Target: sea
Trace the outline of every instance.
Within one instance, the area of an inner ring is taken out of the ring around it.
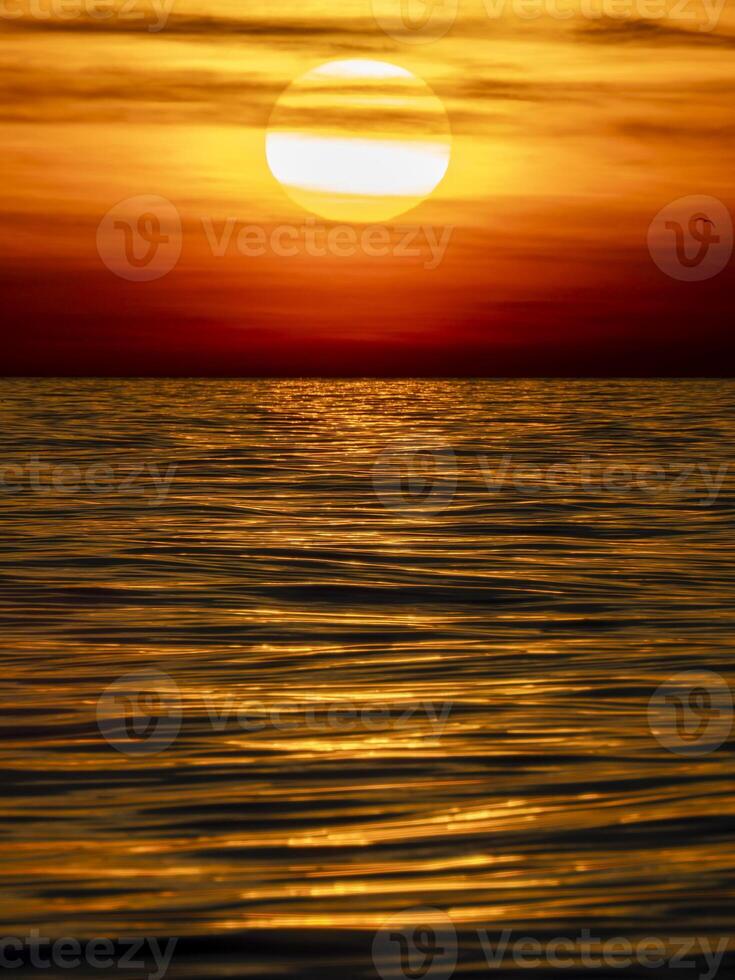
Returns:
[[[735,381],[712,379],[410,379],[6,379],[0,381],[2,547],[0,551],[0,934],[21,975],[156,977],[166,976],[191,978],[269,977],[299,980],[441,980],[499,976],[710,977],[706,949],[722,949],[722,980],[735,952],[735,768],[732,693],[735,676]]]

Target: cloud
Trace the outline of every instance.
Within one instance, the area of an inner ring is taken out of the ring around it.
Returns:
[[[229,122],[260,124],[266,121],[274,101],[283,89],[283,83],[257,75],[224,75],[209,71],[160,71],[143,75],[125,69],[101,71],[91,76],[58,72],[51,68],[33,73],[20,73],[9,65],[0,70],[0,81],[4,94],[4,104],[0,109],[0,120],[27,122],[50,121],[99,121],[131,118],[131,107],[137,106],[137,118],[141,123],[140,106],[147,105],[154,114],[149,121],[157,123],[221,119]]]
[[[730,50],[735,48],[735,35],[696,31],[648,20],[618,20],[610,18],[605,18],[598,21],[588,21],[582,26],[575,28],[574,35],[576,39],[589,43],[616,45],[623,44],[662,47],[674,47],[691,46],[701,48],[712,47]]]
[[[456,97],[484,102],[488,101],[582,103],[588,103],[594,101],[595,90],[600,88],[594,84],[548,81],[521,81],[477,77],[468,81],[463,81],[454,87],[452,94]]]
[[[366,30],[368,25],[374,26],[372,21],[367,19],[338,22],[322,21],[314,24],[251,20],[227,17],[195,16],[171,13],[165,21],[165,36],[175,37],[180,36],[191,39],[203,37],[209,40],[214,36],[279,39],[312,41],[316,38],[332,39],[347,36],[352,37]],[[122,16],[107,20],[101,20],[85,15],[67,19],[23,17],[4,20],[4,29],[9,32],[16,31],[74,34],[108,34],[117,36],[123,33],[137,34],[146,33],[148,23],[157,19],[152,7],[141,19],[126,19]],[[143,12],[145,6],[141,5],[137,8]]]
[[[618,134],[630,138],[647,142],[662,142],[667,144],[684,141],[696,148],[705,142],[724,147],[733,145],[735,141],[735,124],[713,124],[691,123],[680,121],[670,124],[664,124],[641,119],[627,119],[619,122],[615,128]]]

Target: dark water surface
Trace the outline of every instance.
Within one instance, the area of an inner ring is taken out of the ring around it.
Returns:
[[[418,905],[446,910],[463,936],[477,928],[572,936],[585,925],[609,935],[722,937],[732,933],[735,903],[735,739],[730,728],[698,752],[655,736],[648,703],[661,684],[682,672],[707,670],[732,684],[735,613],[735,384],[731,381],[137,381],[7,380],[0,382],[2,437],[2,677],[0,930],[24,938],[32,927],[51,937],[180,936],[173,976],[375,977],[369,943],[387,915]],[[478,944],[466,938],[457,975],[483,975]]]

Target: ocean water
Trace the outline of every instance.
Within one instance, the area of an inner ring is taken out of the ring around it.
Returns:
[[[735,628],[735,382],[716,380],[597,381],[73,380],[7,379],[0,382],[2,554],[0,930],[10,937],[177,937],[170,976],[376,977],[391,970],[381,959],[381,925],[393,915],[418,923],[429,906],[458,937],[457,977],[488,976],[478,933],[575,937],[583,927],[611,937],[730,937],[735,917],[734,768],[731,693]]]

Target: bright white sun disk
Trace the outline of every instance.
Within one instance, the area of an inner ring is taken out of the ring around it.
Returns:
[[[365,196],[408,196],[429,194],[444,177],[449,163],[449,147],[440,143],[416,143],[382,140],[335,138],[273,132],[267,138],[267,159],[272,172],[283,185],[306,190]]]

